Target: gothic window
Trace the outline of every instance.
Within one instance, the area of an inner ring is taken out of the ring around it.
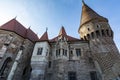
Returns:
[[[76,55],[79,56],[81,55],[81,49],[76,49]]]
[[[42,55],[43,48],[38,48],[37,55]]]
[[[10,67],[10,64],[12,60],[9,56],[4,62],[0,70],[0,75],[1,77],[6,75],[7,74]]]
[[[74,72],[70,71],[69,73],[68,71],[68,80],[77,80],[76,76],[76,72]]]
[[[49,61],[48,66],[48,68],[51,68],[51,61]]]
[[[96,71],[91,71],[90,74],[91,80],[98,80]]]

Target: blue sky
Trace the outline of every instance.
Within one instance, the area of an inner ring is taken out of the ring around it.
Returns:
[[[50,39],[58,35],[61,26],[64,26],[68,35],[78,38],[79,38],[78,29],[80,24],[80,20],[82,4],[82,0],[0,0],[0,25],[1,25],[17,16],[17,20],[26,27],[29,28],[27,27],[31,26],[30,28],[36,33],[40,36],[39,37],[45,32],[47,26],[49,37]],[[86,4],[87,4],[94,10],[101,15],[107,18],[108,18],[110,26],[114,32],[114,40],[120,51],[120,28],[119,24],[120,18],[120,0],[85,0]]]

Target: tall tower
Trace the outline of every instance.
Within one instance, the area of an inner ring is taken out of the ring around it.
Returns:
[[[94,61],[96,67],[99,72],[99,74],[102,80],[113,80],[113,79],[117,80],[117,79],[119,80],[120,74],[120,57],[119,52],[113,40],[113,32],[108,22],[108,19],[107,19],[102,16],[101,16],[98,14],[87,5],[83,2],[82,10],[81,19],[79,30],[78,29],[81,39],[86,40],[90,41],[89,42],[89,45],[91,50],[91,54]]]

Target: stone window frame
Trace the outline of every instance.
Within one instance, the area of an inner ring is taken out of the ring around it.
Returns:
[[[44,48],[40,47],[37,49],[37,55],[42,55],[43,49]]]
[[[76,48],[75,51],[76,51],[76,55],[77,57],[81,56],[81,48]]]

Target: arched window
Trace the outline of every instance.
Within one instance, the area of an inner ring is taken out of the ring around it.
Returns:
[[[90,39],[90,35],[88,34],[87,33],[87,38]]]
[[[98,38],[100,35],[100,33],[97,29],[96,34]]]
[[[102,32],[102,36],[105,36],[104,30],[100,31]]]
[[[97,24],[97,28],[100,28],[100,26],[101,25]]]
[[[91,35],[93,39],[94,37],[94,33],[92,31]]]
[[[9,56],[4,62],[0,70],[0,74],[1,78],[3,75],[5,78],[5,74],[8,73],[8,69],[10,68],[10,64],[12,61],[12,60]]]

